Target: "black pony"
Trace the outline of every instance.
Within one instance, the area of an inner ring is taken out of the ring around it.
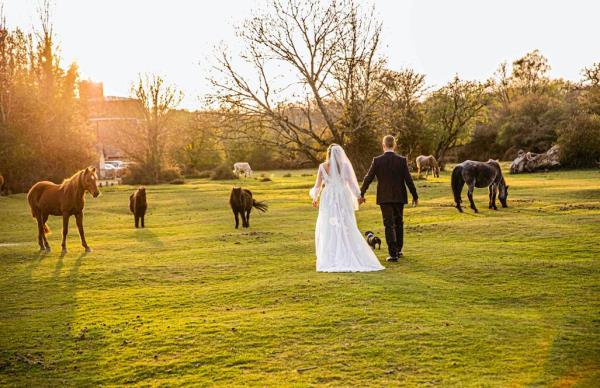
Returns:
[[[466,183],[468,187],[468,196],[470,203],[470,207],[477,213],[478,211],[473,200],[473,192],[475,187],[482,188],[489,187],[489,209],[498,210],[495,202],[497,193],[502,206],[507,208],[508,187],[504,179],[500,166],[498,162],[490,159],[486,162],[473,161],[469,160],[463,162],[459,164],[454,168],[452,173],[451,184],[457,209],[462,213],[461,202],[461,194],[463,186]]]
[[[242,222],[242,226],[247,229],[250,226],[249,221],[251,211],[253,207],[262,212],[266,212],[268,208],[267,203],[256,201],[253,197],[251,191],[238,187],[234,187],[231,192],[230,199],[230,204],[235,217],[236,229],[239,227],[239,219],[238,217],[241,213]]]

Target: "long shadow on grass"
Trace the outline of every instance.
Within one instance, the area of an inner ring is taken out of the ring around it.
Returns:
[[[164,243],[160,240],[159,236],[154,233],[154,232],[147,228],[141,229],[135,229],[135,235],[138,242],[147,243],[154,247],[159,248],[164,248]]]
[[[97,352],[84,352],[83,348],[91,349],[91,345],[85,344],[87,329],[81,330],[74,329],[77,306],[77,293],[80,283],[80,268],[87,253],[81,253],[72,263],[67,274],[63,273],[63,268],[71,261],[67,255],[39,255],[22,272],[18,273],[11,279],[14,289],[7,295],[8,309],[3,308],[5,336],[0,339],[2,366],[0,373],[18,385],[22,383],[28,385],[35,381],[43,385],[62,385],[72,370],[80,368],[77,363],[80,358],[88,365],[95,364]],[[44,261],[48,261],[56,259],[54,268],[41,265]]]

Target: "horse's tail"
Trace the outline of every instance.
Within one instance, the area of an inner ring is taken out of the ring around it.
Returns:
[[[461,192],[465,182],[462,177],[462,166],[458,165],[453,169],[451,180],[451,184],[455,202],[459,208],[461,201],[462,203],[461,196]]]
[[[39,213],[40,215],[40,210],[36,203],[40,196],[38,186],[34,185],[29,191],[27,195],[27,199],[30,207],[31,213],[33,218],[38,219]],[[44,233],[47,235],[50,234],[51,231],[46,222],[43,226]]]
[[[253,207],[262,212],[266,212],[268,209],[268,204],[263,201],[257,201],[253,199]]]

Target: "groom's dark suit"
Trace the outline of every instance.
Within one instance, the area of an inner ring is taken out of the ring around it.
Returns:
[[[409,171],[407,161],[405,157],[399,155],[392,151],[388,151],[381,155],[374,158],[368,172],[363,181],[361,189],[361,197],[363,197],[372,181],[376,177],[378,181],[377,192],[377,203],[381,208],[385,230],[385,235],[389,253],[391,258],[397,258],[402,251],[403,243],[403,211],[404,205],[408,203],[407,186],[411,193],[413,200],[418,200],[417,191]]]

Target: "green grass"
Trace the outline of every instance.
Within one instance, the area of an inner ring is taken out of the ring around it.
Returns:
[[[232,182],[190,181],[181,186],[164,185],[148,188],[149,211],[146,230],[135,230],[128,209],[129,186],[106,188],[98,199],[88,199],[85,220],[88,241],[94,252],[84,256],[72,219],[68,255],[60,257],[60,218],[50,219],[52,254],[37,254],[36,230],[23,194],[0,198],[0,385],[38,386],[85,385],[312,385],[375,386],[408,385],[519,386],[525,385],[592,386],[600,380],[600,172],[589,170],[507,176],[510,186],[509,209],[487,210],[487,190],[479,189],[475,196],[481,212],[459,214],[452,206],[448,175],[417,181],[422,205],[405,211],[406,229],[405,259],[381,272],[356,274],[316,274],[313,240],[316,216],[307,194],[315,177],[300,177],[301,171],[269,173],[273,182],[245,181],[258,199],[269,201],[270,212],[252,215],[250,230],[236,230],[227,202]],[[372,187],[365,205],[357,214],[360,229],[384,234]]]

